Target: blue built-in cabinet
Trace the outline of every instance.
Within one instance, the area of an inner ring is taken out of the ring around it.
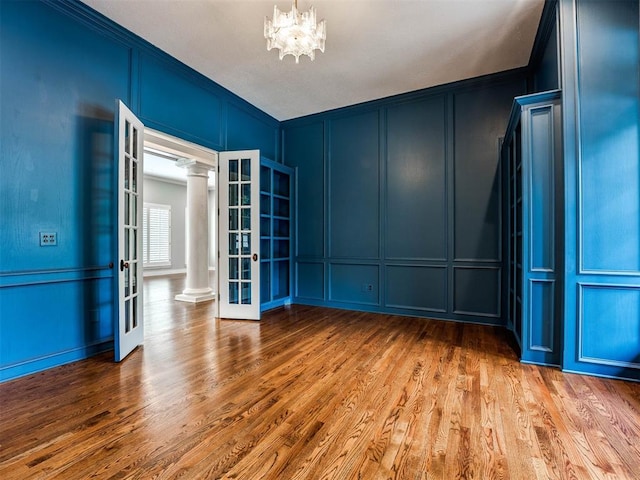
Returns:
[[[523,69],[501,74],[439,87],[283,122],[282,127],[283,162],[296,170],[296,206],[293,301],[300,303],[496,324],[503,324],[502,305],[502,187],[498,138],[504,134],[513,97],[526,93],[526,76]]]
[[[565,209],[565,260],[563,369],[572,371],[640,380],[640,14],[638,0],[599,1],[587,0],[559,0],[560,55],[562,66]]]
[[[114,111],[117,99],[122,99],[147,126],[215,150],[259,149],[264,157],[280,158],[280,122],[77,1],[0,1],[0,58],[2,63],[0,89],[0,309],[0,381],[76,360],[113,347],[113,270],[109,266],[116,256],[115,214]],[[58,246],[39,246],[39,232],[56,232]]]
[[[291,303],[292,264],[293,208],[294,204],[293,191],[293,169],[268,159],[262,158],[260,168],[260,276],[261,312]]]
[[[561,336],[562,314],[561,308],[563,251],[562,246],[562,167],[561,92],[556,90],[515,98],[509,122],[502,146],[502,160],[507,184],[505,229],[508,233],[506,241],[507,270],[505,276],[505,290],[507,301],[506,317],[508,326],[514,333],[519,346],[522,361],[550,365],[560,365],[562,340]]]
[[[556,217],[562,217],[562,232],[557,234],[563,264],[557,274],[563,278],[560,298],[560,364],[565,371],[640,380],[640,12],[637,0],[559,0],[546,3],[539,33],[543,33],[532,62],[532,85],[534,90],[560,87],[562,91],[562,202],[556,201]]]

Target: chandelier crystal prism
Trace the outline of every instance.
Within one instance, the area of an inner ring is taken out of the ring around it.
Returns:
[[[286,55],[293,55],[297,64],[301,55],[308,55],[313,62],[315,55],[315,50],[325,51],[326,29],[325,19],[316,24],[316,11],[312,5],[308,12],[299,12],[297,6],[297,0],[293,0],[291,12],[282,12],[275,5],[273,19],[265,18],[264,29],[264,35],[267,40],[267,50],[269,51],[275,48],[279,49],[279,57],[281,61]]]

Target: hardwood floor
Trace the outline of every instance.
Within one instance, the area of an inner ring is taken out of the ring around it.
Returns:
[[[212,304],[194,305],[171,301],[183,279],[146,279],[145,344],[121,364],[114,364],[110,353],[0,385],[0,479],[119,479],[123,478],[350,479],[640,479],[640,384],[567,374],[554,369],[519,364],[502,328],[299,306],[267,313],[261,322],[214,320]]]

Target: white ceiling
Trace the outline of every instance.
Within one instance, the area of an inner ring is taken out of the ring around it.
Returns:
[[[145,150],[143,166],[145,175],[171,180],[177,183],[186,184],[187,177],[186,173],[186,169],[178,167],[176,164],[176,160],[169,159],[165,157],[154,154]]]
[[[177,157],[171,158],[171,154],[162,155],[158,155],[151,151],[145,149],[143,167],[145,176],[180,184],[186,185],[187,181],[187,169],[180,167],[176,164]],[[215,175],[209,175],[208,182],[208,188],[215,188]]]
[[[272,16],[274,3],[282,10],[289,11],[291,3],[287,0],[82,0],[88,5],[279,120],[284,120],[455,81],[527,65],[545,0],[298,0],[299,9],[304,11],[314,4],[319,20],[325,18],[327,25],[326,53],[317,52],[315,62],[303,56],[298,65],[291,55],[280,61],[276,50],[267,51],[263,31],[264,17]]]

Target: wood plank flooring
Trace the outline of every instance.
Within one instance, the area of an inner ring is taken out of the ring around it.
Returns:
[[[504,330],[491,327],[300,306],[269,312],[261,322],[214,320],[212,304],[196,305],[174,302],[171,296],[182,289],[183,279],[146,279],[145,344],[121,364],[114,364],[110,353],[0,385],[0,479],[242,479],[524,479],[640,479],[640,384],[561,373],[555,369],[519,364]]]

